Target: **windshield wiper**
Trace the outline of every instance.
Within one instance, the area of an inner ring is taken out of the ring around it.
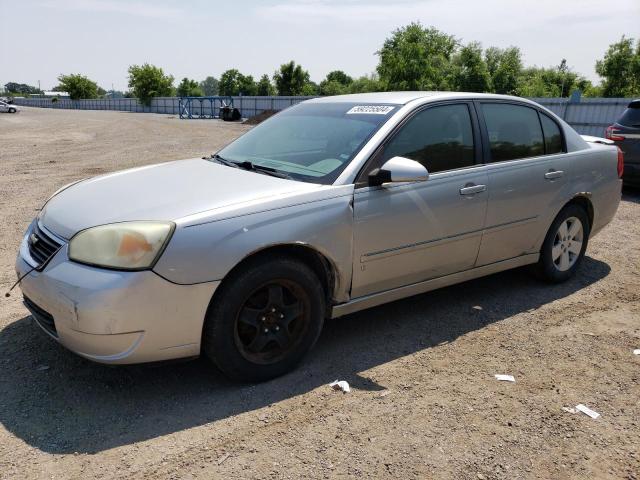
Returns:
[[[235,168],[239,168],[238,163],[227,160],[219,155],[215,154],[210,157],[211,159],[216,161],[221,164]]]
[[[262,173],[276,177],[281,178],[287,179],[291,179],[292,177],[285,173],[270,167],[263,166],[254,164],[250,161],[243,161],[241,162],[232,162],[237,166],[246,170]]]

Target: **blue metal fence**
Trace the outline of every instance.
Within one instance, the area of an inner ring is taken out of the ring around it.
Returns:
[[[550,109],[574,127],[579,133],[598,136],[603,136],[605,128],[617,119],[632,99],[618,98],[534,98],[533,100]],[[76,109],[91,110],[109,110],[180,115],[180,99],[176,97],[162,97],[153,99],[151,106],[144,106],[132,98],[110,99],[80,100],[60,99],[56,101],[50,98],[33,98],[15,99],[15,103],[19,105],[47,108]],[[294,96],[257,96],[247,97],[232,97],[233,105],[240,110],[243,117],[248,118],[267,110],[281,110],[302,101],[314,97]]]

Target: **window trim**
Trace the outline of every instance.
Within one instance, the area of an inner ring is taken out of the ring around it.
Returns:
[[[368,173],[380,166],[376,164],[381,161],[381,156],[389,142],[393,140],[402,128],[412,119],[418,114],[431,108],[452,105],[464,105],[467,107],[471,122],[473,140],[474,144],[474,161],[472,165],[464,167],[436,172],[433,173],[434,175],[447,172],[463,170],[470,168],[475,168],[483,163],[483,144],[482,140],[478,114],[473,99],[457,99],[453,100],[445,100],[419,105],[413,110],[407,113],[403,119],[388,133],[365,162],[356,176],[354,183],[356,189],[370,186],[368,182]]]
[[[475,99],[473,102],[476,107],[482,137],[483,149],[483,161],[486,165],[501,164],[505,164],[511,162],[545,157],[551,155],[558,155],[567,153],[566,139],[564,131],[560,124],[551,116],[536,105],[505,99]],[[544,153],[541,155],[537,155],[526,157],[521,157],[513,159],[501,161],[491,161],[491,149],[487,126],[482,107],[483,104],[506,104],[533,109],[537,114],[543,140]],[[544,115],[556,124],[560,132],[562,145],[562,152],[550,153],[546,153],[546,140],[540,115]]]

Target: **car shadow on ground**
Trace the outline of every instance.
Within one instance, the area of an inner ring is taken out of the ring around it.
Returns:
[[[563,284],[550,285],[537,281],[524,269],[509,271],[402,300],[327,322],[318,345],[297,370],[273,381],[254,385],[237,385],[226,380],[204,360],[152,366],[110,367],[86,361],[67,351],[52,341],[25,317],[7,326],[0,333],[0,420],[6,429],[30,445],[49,453],[93,453],[210,423],[250,411],[308,392],[337,378],[348,380],[355,389],[376,390],[385,388],[359,374],[366,370],[442,343],[452,341],[464,334],[565,297],[606,277],[611,270],[608,264],[586,256],[575,278]],[[484,310],[472,309],[479,304]]]

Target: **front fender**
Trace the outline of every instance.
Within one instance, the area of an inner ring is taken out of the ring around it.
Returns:
[[[297,244],[307,245],[325,256],[336,269],[337,288],[335,293],[338,300],[344,300],[348,294],[351,279],[352,267],[353,186],[345,186],[322,198],[299,199],[293,204],[272,208],[265,204],[261,211],[228,216],[224,218],[181,225],[180,221],[167,248],[155,266],[154,271],[168,280],[180,284],[191,284],[221,280],[240,262],[250,254],[271,246]]]

